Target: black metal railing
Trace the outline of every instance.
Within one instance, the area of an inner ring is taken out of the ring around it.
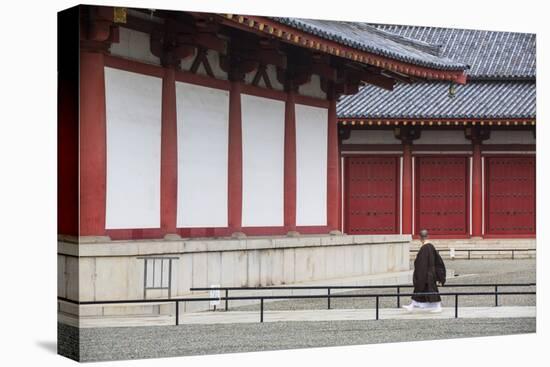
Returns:
[[[490,249],[486,248],[480,249],[459,249],[455,248],[453,252],[467,252],[468,254],[467,260],[471,260],[471,252],[511,252],[511,259],[515,259],[515,252],[527,252],[531,251],[536,252],[536,248],[505,248],[499,249],[501,248]],[[453,249],[449,248],[444,248],[436,250],[441,253],[442,252],[452,252]],[[415,253],[419,251],[418,249],[412,249],[409,251]],[[501,254],[496,254],[499,255]]]
[[[225,297],[216,298],[216,300],[225,300],[224,310],[229,310],[229,291],[270,290],[326,290],[327,304],[327,309],[331,309],[331,298],[334,298],[332,290],[349,290],[372,289],[396,289],[396,302],[397,308],[400,308],[400,298],[407,295],[401,294],[401,288],[413,288],[414,286],[410,284],[399,284],[397,285],[376,285],[354,286],[335,285],[331,286],[278,286],[256,287],[198,287],[190,288],[190,291],[206,291],[217,290],[225,292]],[[499,287],[523,287],[536,286],[536,283],[482,283],[472,284],[462,283],[448,284],[439,287],[454,288],[468,288],[489,287],[494,288],[494,292],[498,293]],[[498,294],[495,294],[495,306],[498,306]]]
[[[433,295],[437,294],[444,297],[449,296],[454,296],[454,306],[455,312],[454,317],[458,319],[458,314],[459,296],[487,296],[494,295],[498,307],[498,295],[535,295],[536,291],[499,291],[497,287],[510,286],[533,286],[537,284],[533,283],[508,283],[504,284],[479,284],[457,285],[448,285],[451,286],[466,286],[470,287],[483,286],[490,286],[495,287],[495,292],[434,292],[412,293],[392,293],[362,294],[330,294],[330,289],[337,289],[390,288],[394,288],[413,287],[410,285],[385,285],[363,286],[323,286],[301,287],[297,286],[293,287],[246,287],[242,288],[232,287],[221,287],[219,288],[227,290],[225,297],[190,297],[172,298],[121,300],[89,301],[77,301],[62,297],[58,297],[58,301],[66,302],[78,305],[101,305],[124,304],[170,303],[175,303],[175,325],[179,325],[179,302],[196,302],[225,301],[226,303],[231,300],[260,300],[260,322],[264,322],[264,300],[308,299],[355,298],[375,298],[375,312],[376,320],[379,320],[380,298],[389,297],[395,297],[397,298],[418,295]],[[309,295],[270,295],[238,296],[228,297],[228,291],[232,289],[236,290],[253,289],[257,290],[264,289],[328,289],[327,294]],[[212,290],[217,288],[203,288],[207,290]],[[327,307],[330,309],[330,300]]]

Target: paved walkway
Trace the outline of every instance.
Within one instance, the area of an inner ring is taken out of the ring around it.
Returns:
[[[338,309],[336,310],[303,310],[285,311],[277,310],[264,312],[264,322],[289,322],[312,321],[343,321],[376,320],[375,309]],[[214,312],[180,313],[179,324],[231,324],[256,323],[260,321],[260,313],[256,311],[233,311],[225,312]],[[112,317],[81,317],[79,328],[153,326],[174,325],[175,321],[174,316]],[[497,307],[459,307],[459,318],[464,319],[485,318],[520,318],[536,316],[536,308],[532,306],[501,306]],[[444,307],[441,313],[432,313],[425,311],[409,312],[403,309],[391,308],[379,309],[379,319],[396,320],[454,319],[455,311],[453,307]],[[72,326],[76,326],[76,320],[66,317],[64,322]]]

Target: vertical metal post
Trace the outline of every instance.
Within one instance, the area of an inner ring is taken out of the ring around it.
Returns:
[[[379,297],[377,294],[376,299],[376,320],[379,320]]]
[[[499,286],[495,285],[495,307],[498,307],[498,287]]]
[[[397,308],[400,308],[400,288],[401,287],[397,286]]]
[[[146,299],[147,281],[147,273],[148,269],[147,267],[148,259],[144,259],[144,291],[143,298]]]
[[[177,326],[179,323],[179,303],[177,300],[175,303],[175,325]]]
[[[329,286],[327,289],[327,309],[331,310],[331,289]]]
[[[260,300],[260,322],[263,323],[263,319],[264,305],[264,300],[262,297]]]
[[[455,318],[458,318],[458,294],[455,294]]]
[[[225,311],[228,311],[228,291],[230,290],[226,289],[225,290]]]
[[[171,288],[172,270],[172,259],[170,258],[168,262],[169,267],[168,270],[168,298],[171,298]]]

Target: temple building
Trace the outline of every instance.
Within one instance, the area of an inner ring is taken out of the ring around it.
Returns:
[[[460,203],[468,203],[470,167],[474,169],[474,187],[481,189],[478,175],[483,163],[487,177],[500,177],[510,167],[521,166],[521,180],[486,186],[491,190],[529,180],[529,155],[521,154],[525,140],[530,142],[533,116],[481,119],[455,120],[430,120],[431,129],[400,117],[396,126],[387,116],[371,130],[367,122],[373,110],[360,104],[378,99],[377,105],[404,104],[402,111],[417,112],[408,102],[395,102],[405,88],[443,87],[437,98],[447,101],[449,84],[456,88],[455,102],[462,100],[467,64],[435,51],[429,43],[399,36],[373,26],[353,23],[175,11],[87,6],[79,6],[59,13],[58,296],[77,301],[130,300],[188,295],[191,287],[228,286],[260,286],[309,282],[390,273],[396,283],[409,274],[409,247],[412,221],[399,213],[412,213],[412,170],[426,171],[432,183],[420,181],[416,184],[423,205],[426,190],[434,195],[452,195],[455,214],[444,213],[443,218],[469,218]],[[80,307],[60,301],[60,313],[80,316],[164,312],[163,307]],[[469,235],[469,219],[463,224],[439,221],[444,233]],[[511,135],[517,141],[515,158],[497,155]],[[441,160],[417,155],[428,150],[446,151],[446,158]],[[482,163],[480,153],[487,154],[485,137],[490,136],[497,143]],[[448,145],[439,149],[434,142],[442,133]],[[383,222],[361,221],[360,217],[383,217]],[[423,208],[416,220],[423,226],[426,218]],[[429,143],[424,150],[415,150],[423,138]],[[474,145],[454,141],[472,137]],[[527,189],[515,201],[526,202]],[[395,133],[406,143],[394,144]],[[415,167],[410,154],[418,158]],[[507,109],[513,101],[503,101]]]
[[[337,106],[343,183],[343,232],[350,234],[365,234],[400,233],[417,235],[420,229],[428,229],[432,237],[443,239],[515,239],[535,237],[535,130],[536,108],[536,63],[535,34],[530,34],[413,26],[371,25],[378,29],[426,43],[426,51],[435,56],[450,58],[468,64],[468,83],[464,85],[438,80],[418,80],[414,77],[400,79],[391,92],[367,84],[356,94],[342,97]]]

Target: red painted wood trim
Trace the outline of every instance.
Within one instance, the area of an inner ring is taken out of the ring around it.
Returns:
[[[331,99],[328,111],[328,131],[327,160],[327,227],[331,230],[337,230],[339,221],[338,204],[338,180],[339,176],[338,171],[339,164],[338,163],[339,158],[338,147],[338,129],[336,115],[336,99]]]
[[[242,135],[241,112],[241,90],[242,84],[236,81],[231,83],[231,87],[229,105],[229,130],[228,153],[228,225],[232,232],[240,232],[242,228]]]
[[[177,233],[176,229],[177,207],[177,181],[178,177],[177,166],[177,116],[176,101],[175,78],[175,71],[173,67],[165,68],[165,72],[162,85],[162,116],[161,139],[161,227],[164,233]]]
[[[482,169],[481,146],[480,142],[474,140],[472,143],[473,156],[472,157],[472,204],[471,212],[472,218],[472,236],[479,237],[482,235],[482,209],[483,205],[482,186]]]
[[[286,101],[287,97],[287,93],[278,90],[268,89],[248,84],[240,83],[241,93],[251,95],[272,99],[283,101]]]
[[[486,234],[482,237],[485,239],[516,239],[514,238],[521,239],[534,239],[536,238],[536,234],[504,234],[500,235],[494,234]]]
[[[429,79],[452,80],[460,84],[465,84],[466,80],[466,74],[462,71],[458,71],[442,70],[420,66],[377,55],[359,50],[342,44],[313,35],[285,25],[264,17],[243,15],[233,15],[229,17],[219,14],[220,19],[223,24],[250,32],[263,35],[269,35],[287,43],[325,53],[353,60],[361,63],[368,64],[406,74]]]
[[[472,146],[469,144],[416,144],[412,146],[412,152],[425,151],[462,151],[469,154],[472,150]]]
[[[160,66],[153,65],[126,59],[114,56],[109,55],[105,55],[104,60],[105,66],[118,69],[161,78],[163,78],[164,74],[164,68]]]
[[[231,87],[231,83],[227,80],[217,79],[205,76],[198,74],[194,74],[190,72],[181,70],[177,70],[175,73],[175,81],[193,84],[208,87],[225,90],[229,91]]]
[[[331,101],[322,99],[296,94],[295,97],[295,103],[298,104],[306,105],[311,106],[322,108],[330,108],[330,102]]]
[[[344,234],[343,223],[343,217],[342,213],[343,205],[343,192],[342,177],[343,179],[342,172],[343,168],[342,161],[342,153],[341,151],[342,145],[339,138],[338,149],[338,157],[339,155],[338,164],[338,229]]]
[[[104,235],[105,231],[106,196],[106,114],[104,68],[104,54],[97,52],[80,51],[80,84],[79,88],[80,130],[79,136],[80,140],[80,210],[79,235],[84,236],[93,236]]]
[[[503,151],[513,151],[515,152],[520,151],[531,152],[536,153],[536,144],[483,144],[481,147],[482,152]]]
[[[296,175],[296,131],[295,108],[295,92],[290,91],[288,94],[285,106],[285,120],[284,143],[284,224],[288,229],[290,231],[295,231],[296,225],[296,184],[297,180]]]
[[[343,150],[345,155],[347,152],[362,151],[402,151],[402,144],[342,144],[342,152]]]
[[[413,201],[412,182],[412,161],[411,144],[407,143],[402,143],[403,157],[403,174],[401,186],[402,192],[402,211],[401,215],[402,221],[402,234],[413,234],[412,219]]]

